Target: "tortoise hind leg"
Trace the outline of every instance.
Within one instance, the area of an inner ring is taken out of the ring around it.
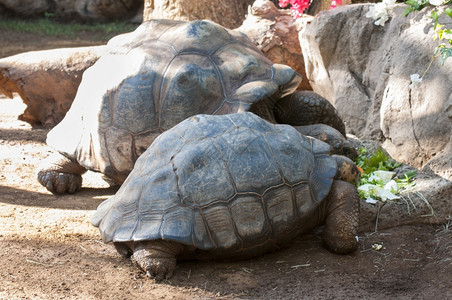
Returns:
[[[86,169],[79,164],[58,153],[55,153],[44,160],[38,173],[37,177],[39,182],[51,192],[55,194],[74,193],[80,190],[82,183],[82,179],[81,174],[85,173]]]
[[[173,274],[177,263],[177,256],[184,250],[184,246],[178,243],[161,240],[153,240],[151,241],[133,242],[129,243],[129,247],[133,250],[133,255],[131,256],[131,260],[137,267],[145,272],[147,276],[156,280],[161,280],[170,278]]]
[[[325,206],[323,210],[326,215],[325,216],[324,230],[322,234],[322,238],[326,246],[330,251],[343,254],[351,252],[357,249],[358,245],[357,234],[359,219],[359,211],[360,197],[355,187],[349,183],[335,180],[327,199],[324,200]]]

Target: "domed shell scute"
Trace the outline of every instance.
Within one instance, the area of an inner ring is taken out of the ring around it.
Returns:
[[[263,195],[263,199],[268,217],[272,230],[272,236],[276,237],[287,232],[292,228],[294,228],[297,222],[296,213],[292,197],[288,197],[288,195],[291,195],[291,188],[286,185],[281,185],[270,189]]]
[[[109,163],[116,168],[119,172],[128,170],[133,168],[132,155],[132,136],[128,131],[111,127],[105,131],[105,142],[108,153],[108,156],[110,159]]]
[[[185,145],[185,141],[181,137],[183,134],[184,130],[175,130],[172,135],[159,135],[154,141],[148,149],[140,156],[135,164],[134,169],[139,172],[148,176],[157,170],[167,166],[171,166],[171,160],[172,156],[179,151]],[[160,147],[156,147],[157,143]]]
[[[207,226],[209,228],[210,236],[207,238],[210,238],[215,248],[226,249],[235,249],[241,247],[241,242],[238,237],[235,231],[233,222],[227,203],[221,202],[216,203],[216,204],[206,207],[203,211]]]
[[[221,83],[221,79],[215,66],[209,57],[198,55],[200,54],[186,54],[178,56],[173,59],[165,72],[160,95],[161,103],[160,127],[164,130],[171,128],[182,120],[202,112],[210,114],[214,114],[219,108],[224,100],[224,91]]]
[[[180,193],[183,194],[182,203],[195,207],[199,207],[207,205],[214,201],[221,199],[225,200],[230,198],[235,194],[234,181],[229,176],[227,167],[221,157],[221,153],[217,144],[211,139],[202,140],[176,155],[172,161],[174,165],[174,171],[179,181],[185,183],[179,186]]]
[[[194,215],[192,207],[178,206],[168,210],[165,214],[161,229],[163,239],[173,240],[177,240],[181,243],[188,245],[192,244],[193,240],[192,231]]]
[[[247,247],[265,242],[271,234],[272,230],[267,220],[263,206],[262,199],[256,195],[248,194],[250,195],[238,195],[235,199],[231,201],[230,209],[232,218],[237,230],[237,235],[243,242],[243,247]]]
[[[313,141],[302,136],[290,126],[271,124],[251,113],[242,113],[220,116],[198,115],[184,121],[159,136],[149,148],[138,160],[131,174],[116,194],[101,204],[91,222],[98,227],[105,242],[112,241],[118,242],[162,239],[174,241],[204,250],[239,251],[276,240],[304,224],[306,216],[315,209],[324,194],[329,192],[336,167],[336,162],[324,153],[317,153],[312,150]],[[323,144],[314,147],[323,150]]]
[[[137,208],[140,214],[146,214],[149,212],[159,211],[164,212],[173,207],[178,206],[181,202],[181,196],[179,191],[177,174],[173,171],[173,165],[167,165],[150,174],[142,174],[147,176],[139,179],[140,182],[142,182],[140,199],[146,199],[146,201],[137,201]],[[133,181],[134,177],[130,179]],[[133,184],[131,181],[129,185]]]
[[[234,37],[230,34],[228,30],[208,20],[196,20],[194,21],[174,26],[171,30],[171,34],[166,33],[166,34],[160,36],[159,40],[167,43],[173,46],[178,53],[187,52],[196,52],[203,51],[206,53],[213,51],[223,45],[235,41]]]
[[[262,194],[267,187],[277,185],[281,183],[281,175],[272,153],[266,142],[265,138],[261,133],[245,127],[237,127],[218,137],[217,141],[221,150],[222,156],[226,164],[238,192],[252,192]],[[261,168],[255,168],[257,164]],[[262,182],[266,182],[266,185],[262,185]]]
[[[287,182],[292,184],[303,180],[307,182],[309,179],[310,173],[314,165],[314,158],[311,152],[309,140],[299,134],[292,128],[288,128],[284,132],[270,133],[266,135],[266,140],[275,156],[277,163]],[[296,139],[293,138],[294,135],[300,137]],[[300,151],[300,149],[304,149],[304,151]]]
[[[311,175],[310,180],[310,186],[312,190],[313,199],[316,203],[320,203],[327,195],[329,191],[325,189],[325,186],[331,185],[333,177],[335,176],[337,167],[335,161],[329,155],[324,154],[315,157],[315,166]]]
[[[153,128],[158,128],[155,105],[154,101],[149,101],[149,97],[153,92],[153,83],[155,80],[155,73],[149,73],[145,74],[139,74],[125,79],[118,90],[118,99],[114,115],[114,127],[126,130],[132,133],[138,133]]]
[[[193,245],[200,249],[212,249],[216,247],[213,241],[210,237],[209,233],[209,229],[207,225],[203,211],[200,209],[194,209],[193,230],[192,239],[193,237]]]
[[[141,214],[139,218],[134,232],[133,233],[133,237],[128,240],[141,241],[161,238],[161,232],[160,232],[164,214],[158,211],[156,212],[150,212],[145,214]]]

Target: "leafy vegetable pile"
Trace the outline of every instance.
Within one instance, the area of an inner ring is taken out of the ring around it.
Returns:
[[[355,162],[363,171],[360,181],[358,185],[358,190],[361,198],[366,199],[366,202],[375,204],[379,201],[394,200],[400,198],[399,193],[405,189],[411,187],[415,184],[413,180],[416,174],[415,172],[405,172],[402,178],[392,178],[396,175],[393,170],[402,165],[386,155],[382,149],[378,148],[374,154],[370,154],[368,150],[364,148],[359,149],[359,154]]]

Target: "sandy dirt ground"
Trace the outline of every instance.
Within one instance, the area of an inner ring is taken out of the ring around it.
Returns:
[[[108,186],[97,174],[91,173],[84,177],[84,188],[77,195],[53,196],[35,180],[40,161],[53,151],[45,145],[46,130],[37,128],[33,129],[26,123],[17,120],[17,116],[23,111],[24,106],[19,98],[12,100],[0,97],[0,299],[452,299],[452,223],[441,226],[419,225],[399,227],[376,232],[359,233],[359,250],[349,255],[336,255],[329,252],[323,247],[318,230],[296,240],[280,250],[250,260],[230,262],[204,262],[188,261],[179,263],[174,277],[158,284],[147,277],[127,260],[119,256],[112,245],[102,243],[98,231],[90,223],[90,219],[99,203],[115,193],[117,188]],[[93,44],[98,43],[94,41],[73,41],[61,39],[7,34],[0,31],[0,43],[6,52],[0,53],[0,57],[34,49]]]

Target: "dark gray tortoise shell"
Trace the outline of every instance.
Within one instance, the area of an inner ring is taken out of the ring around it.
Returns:
[[[103,202],[99,207],[92,221],[99,228],[104,241],[123,242],[162,239],[178,242],[204,250],[233,251],[245,251],[250,248],[282,240],[300,230],[317,206],[328,194],[337,168],[336,163],[328,154],[330,149],[328,145],[315,139],[303,136],[289,125],[274,125],[251,113],[240,113],[220,116],[198,115],[184,121],[159,136],[149,148],[137,161],[135,167],[115,196]]]

